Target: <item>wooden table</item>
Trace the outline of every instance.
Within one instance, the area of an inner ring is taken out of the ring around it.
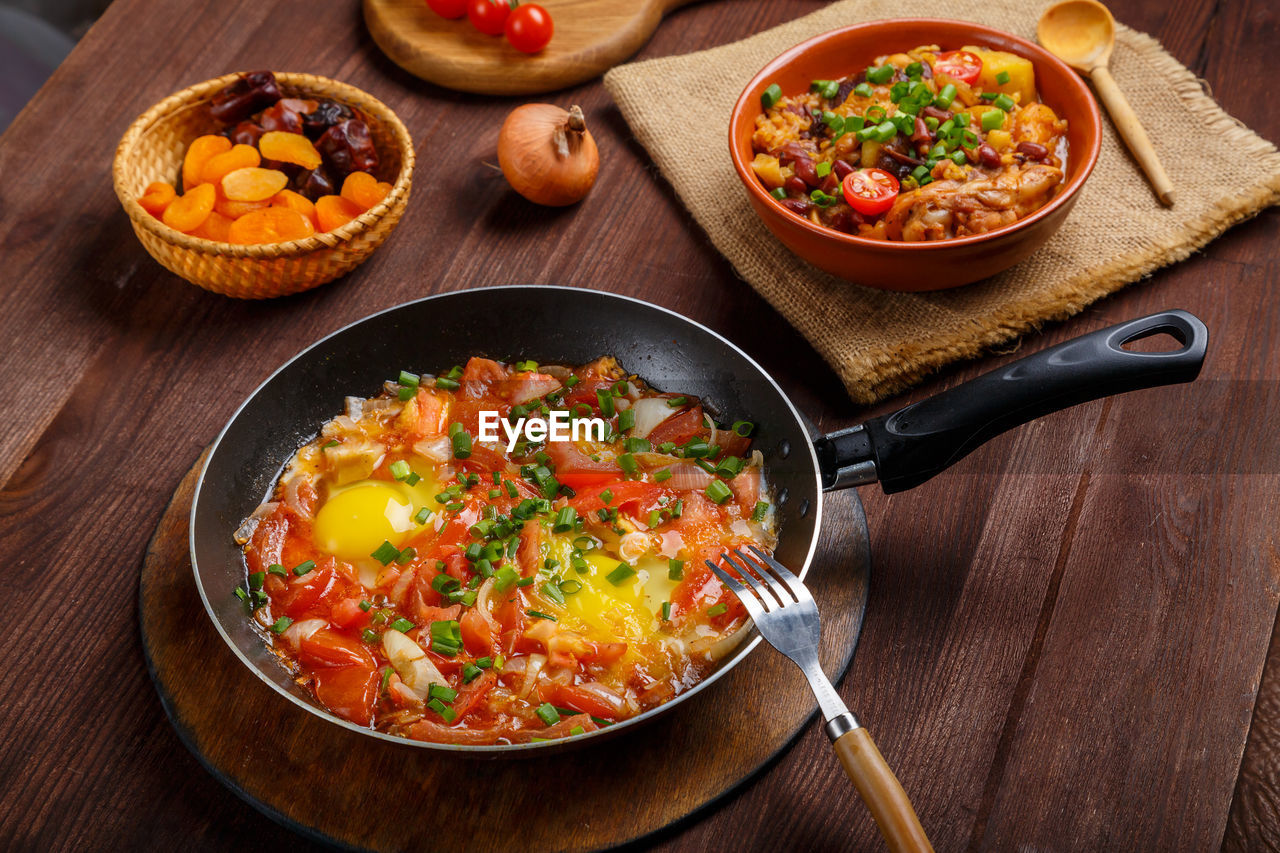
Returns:
[[[628,293],[677,309],[735,339],[777,376],[822,428],[839,428],[874,414],[851,406],[829,368],[720,258],[655,171],[598,82],[552,98],[584,105],[605,161],[598,186],[584,205],[559,213],[536,209],[514,196],[491,165],[500,120],[515,102],[458,95],[412,80],[380,56],[362,29],[357,2],[171,3],[117,0],[0,141],[0,237],[6,280],[0,299],[0,517],[0,566],[7,588],[0,674],[0,844],[23,848],[296,848],[303,843],[225,790],[177,741],[147,677],[136,628],[137,573],[145,545],[179,479],[239,403],[274,367],[319,336],[375,310],[434,291],[503,282],[578,283]],[[1277,352],[1280,317],[1273,286],[1280,215],[1274,210],[1232,231],[1196,257],[1023,342],[1024,353],[1150,310],[1180,306],[1201,315],[1214,335],[1200,382],[1088,404],[1000,438],[936,481],[891,498],[864,488],[875,562],[864,639],[841,689],[899,771],[939,849],[1136,850],[1203,849],[1222,845],[1280,599]],[[144,255],[112,193],[108,170],[117,139],[134,116],[174,89],[230,70],[263,67],[311,71],[348,80],[388,101],[420,142],[414,199],[398,234],[348,279],[295,298],[247,304],[207,294],[176,279]],[[880,849],[875,832],[817,729],[729,801],[659,839],[663,849]],[[1275,10],[1261,0],[1169,5],[1159,0],[1112,0],[1118,20],[1153,34],[1210,85],[1228,110],[1269,138],[1280,139],[1280,113],[1256,73],[1273,65]],[[700,4],[675,13],[640,55],[650,58],[722,44],[811,10],[816,3],[738,0]],[[952,370],[878,411],[951,385],[1009,358],[1006,354]],[[1276,831],[1274,823],[1245,821],[1250,792],[1242,788],[1231,845]]]

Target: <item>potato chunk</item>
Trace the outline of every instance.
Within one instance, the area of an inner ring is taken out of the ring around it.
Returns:
[[[975,53],[982,59],[983,65],[976,86],[980,91],[1004,93],[1018,101],[1020,105],[1025,105],[1035,100],[1036,91],[1034,69],[1031,61],[1011,53],[968,46],[962,49]],[[996,80],[1002,72],[1008,74],[1008,82],[1001,84]]]
[[[763,153],[756,155],[751,165],[754,172],[764,185],[772,189],[781,187],[784,183],[778,158]]]

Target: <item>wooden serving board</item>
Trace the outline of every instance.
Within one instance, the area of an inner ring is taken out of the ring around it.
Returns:
[[[540,93],[564,88],[592,79],[631,56],[646,43],[666,13],[694,0],[538,0],[553,17],[554,34],[550,44],[535,56],[515,50],[502,36],[488,36],[477,31],[466,18],[448,20],[432,12],[423,0],[363,0],[364,17],[374,41],[395,63],[418,77],[447,88],[480,94],[517,95]]]
[[[148,665],[163,706],[182,740],[217,778],[261,811],[294,830],[324,841],[373,850],[593,850],[640,839],[693,814],[748,780],[807,729],[818,726],[815,702],[798,668],[763,644],[715,684],[655,721],[610,740],[544,758],[476,760],[378,740],[339,728],[283,699],[244,667],[216,633],[195,588],[188,551],[188,518],[199,462],[181,482],[147,549],[140,576],[140,629]],[[822,667],[835,680],[845,672],[856,645],[866,604],[869,556],[865,517],[857,495],[851,490],[829,497],[822,539],[808,581],[823,615]],[[842,800],[854,796],[852,790],[831,793]]]

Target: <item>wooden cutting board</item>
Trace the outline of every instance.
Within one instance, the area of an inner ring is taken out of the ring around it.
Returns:
[[[369,850],[587,851],[639,840],[695,813],[747,781],[804,732],[817,729],[816,704],[798,668],[763,644],[711,687],[648,724],[604,742],[545,757],[470,759],[378,740],[337,727],[285,700],[251,673],[218,636],[195,589],[188,549],[188,521],[199,461],[181,482],[146,551],[139,587],[139,620],[145,656],[162,704],[182,740],[216,778],[267,815],[295,831],[329,843]],[[807,582],[822,612],[821,663],[836,682],[851,662],[863,619],[868,587],[869,547],[865,517],[858,496],[850,490],[827,496],[820,543]],[[856,796],[851,788],[827,794],[843,800]]]
[[[646,43],[666,13],[694,0],[538,0],[553,17],[554,35],[549,45],[536,55],[527,55],[512,48],[502,36],[486,36],[475,29],[466,18],[447,20],[430,11],[424,0],[363,0],[364,18],[376,44],[397,64],[418,77],[447,88],[480,94],[517,95],[540,93],[564,88],[592,79],[631,56]]]

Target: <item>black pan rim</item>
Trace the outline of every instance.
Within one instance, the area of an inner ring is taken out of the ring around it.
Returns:
[[[271,373],[239,404],[211,444],[195,485],[189,517],[188,544],[195,584],[206,613],[220,637],[242,664],[276,693],[327,722],[391,743],[476,757],[520,757],[587,746],[639,726],[702,691],[743,660],[762,640],[753,628],[734,651],[720,663],[712,673],[689,690],[663,704],[614,725],[572,738],[520,744],[477,745],[433,743],[387,734],[346,721],[285,690],[244,655],[238,645],[222,628],[201,579],[196,550],[196,517],[205,488],[205,476],[223,440],[248,405],[278,376],[291,368],[301,358],[348,331],[372,319],[427,302],[484,291],[538,291],[585,292],[654,310],[709,336],[741,357],[773,388],[803,432],[811,435],[804,417],[796,409],[789,396],[756,360],[723,335],[676,311],[640,299],[593,288],[559,285],[513,284],[453,290],[394,305],[365,316],[328,333],[294,355]],[[803,579],[810,568],[821,530],[823,495],[819,463],[812,440],[805,447],[815,483],[811,508],[814,532],[797,575]]]

